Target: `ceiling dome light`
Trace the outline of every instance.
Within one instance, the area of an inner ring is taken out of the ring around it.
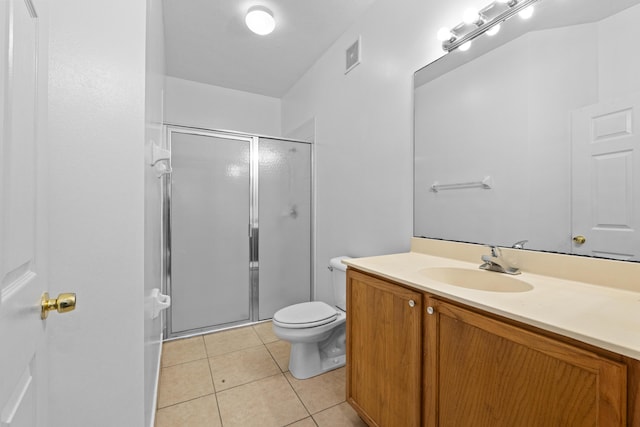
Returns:
[[[248,11],[245,18],[245,22],[248,28],[253,32],[259,35],[266,35],[271,33],[275,27],[275,21],[272,12],[268,8],[261,6],[253,6]]]
[[[488,30],[486,32],[487,35],[492,36],[496,34],[500,31],[501,27],[501,24],[497,24]]]
[[[534,10],[534,6],[532,5],[531,5],[517,13],[523,19],[529,19],[533,14]]]

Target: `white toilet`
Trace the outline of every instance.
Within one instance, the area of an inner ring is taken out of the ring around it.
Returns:
[[[336,304],[336,308],[320,301],[306,302],[285,307],[274,314],[272,322],[275,335],[279,338],[291,342],[291,348],[289,366],[289,370],[294,377],[300,379],[306,379],[345,365],[346,351],[346,267],[341,261],[350,257],[342,256],[331,259],[329,268],[332,272],[331,277]]]

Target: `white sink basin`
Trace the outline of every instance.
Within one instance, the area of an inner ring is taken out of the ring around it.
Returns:
[[[471,289],[495,292],[525,292],[533,289],[532,285],[524,281],[503,273],[492,272],[484,270],[449,267],[433,267],[420,270],[420,273],[430,279],[450,285]]]

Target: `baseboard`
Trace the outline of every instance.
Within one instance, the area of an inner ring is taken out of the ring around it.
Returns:
[[[150,418],[150,423],[148,427],[155,427],[155,419],[157,410],[158,390],[160,374],[162,356],[163,346],[163,337],[161,332],[159,338],[160,346],[158,356],[156,371],[155,382],[153,390],[154,390],[154,394],[152,402],[152,406],[151,408],[152,412]]]

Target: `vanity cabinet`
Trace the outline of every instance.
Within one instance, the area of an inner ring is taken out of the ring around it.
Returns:
[[[625,365],[574,346],[431,297],[426,297],[427,313],[425,317],[425,388],[425,417],[427,426],[622,426],[626,426],[626,406],[627,374]]]
[[[540,426],[615,426],[638,425],[638,362],[570,339],[418,291],[390,281],[349,268],[347,278],[347,400],[367,424],[380,427],[445,426],[509,427]]]
[[[370,426],[419,426],[421,418],[422,360],[422,293],[349,269],[347,275],[347,379],[346,384],[347,400]]]

